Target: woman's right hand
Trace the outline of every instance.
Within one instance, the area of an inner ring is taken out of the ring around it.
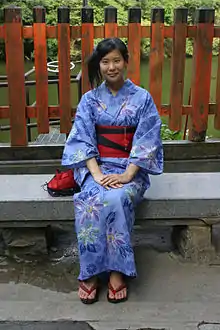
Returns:
[[[108,184],[103,184],[103,180],[108,176],[106,175],[105,175],[101,172],[99,173],[97,173],[93,174],[94,181],[100,185],[104,187],[108,190],[111,188],[119,188],[123,187],[123,184],[115,184],[111,185],[113,184],[106,185]]]
[[[124,185],[120,183],[114,184],[107,184],[105,178],[107,177],[101,171],[101,170],[95,158],[90,158],[92,159],[88,159],[86,163],[87,167],[89,170],[94,179],[95,182],[109,190],[111,188],[120,188]],[[102,182],[104,179],[104,183]]]

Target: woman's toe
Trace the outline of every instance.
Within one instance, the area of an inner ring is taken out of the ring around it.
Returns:
[[[114,299],[115,297],[112,291],[109,289],[109,297],[110,299]]]
[[[124,299],[125,298],[127,293],[126,289],[124,289],[122,290],[117,293],[115,298],[119,300],[122,299]]]
[[[96,295],[96,289],[95,291],[94,289],[88,297],[90,299],[94,299]]]

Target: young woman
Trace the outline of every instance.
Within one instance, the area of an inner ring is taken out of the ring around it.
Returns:
[[[88,72],[92,90],[83,95],[78,107],[74,124],[67,140],[63,155],[62,164],[74,169],[74,176],[82,191],[74,195],[75,224],[78,242],[80,264],[79,285],[79,296],[83,303],[92,303],[98,300],[98,287],[97,276],[102,273],[109,273],[108,300],[114,303],[125,301],[127,297],[126,277],[137,277],[133,250],[130,236],[135,218],[135,206],[142,200],[144,192],[150,187],[149,174],[157,175],[163,172],[163,151],[160,135],[161,121],[151,96],[147,91],[137,86],[124,77],[129,58],[127,46],[118,38],[111,39],[105,39],[99,43],[88,62]]]

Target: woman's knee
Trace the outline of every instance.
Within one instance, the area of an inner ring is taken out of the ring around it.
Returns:
[[[105,193],[105,201],[109,202],[107,203],[113,205],[118,204],[122,204],[125,199],[126,199],[127,195],[125,191],[126,190],[122,188],[119,188],[115,189],[111,189]]]

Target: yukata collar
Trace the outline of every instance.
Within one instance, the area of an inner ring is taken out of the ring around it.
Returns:
[[[121,88],[118,92],[116,96],[118,95],[125,96],[133,94],[137,91],[137,87],[130,79],[126,79],[124,82],[123,86]],[[110,94],[112,94],[106,84],[106,81],[105,81],[100,85],[101,89],[109,93]]]

